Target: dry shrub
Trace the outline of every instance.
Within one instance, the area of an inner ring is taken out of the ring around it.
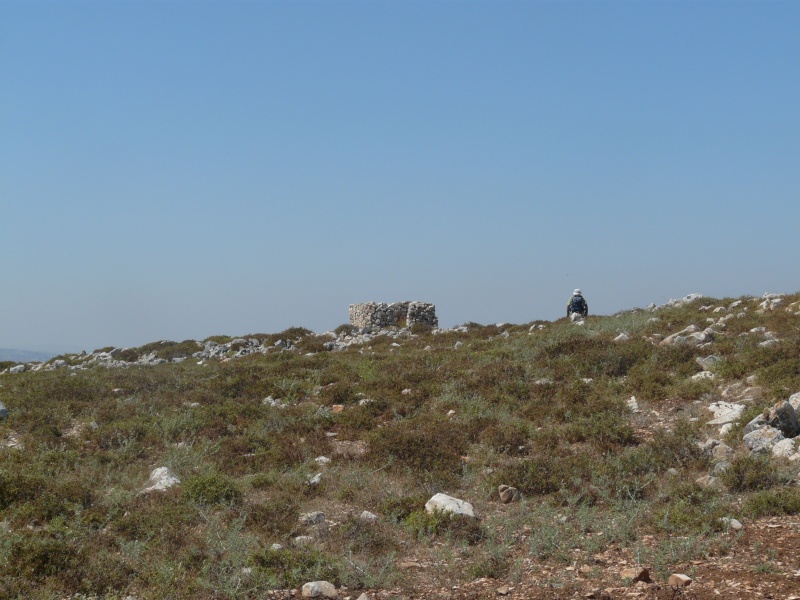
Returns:
[[[392,422],[370,433],[368,459],[376,465],[392,464],[396,468],[406,468],[416,471],[425,471],[443,474],[452,474],[457,472],[461,465],[461,456],[466,452],[468,444],[466,436],[460,428],[456,428],[450,421],[440,417],[420,418],[422,417]]]

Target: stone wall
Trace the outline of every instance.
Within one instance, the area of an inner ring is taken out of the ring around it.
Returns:
[[[435,305],[429,303],[410,301],[393,303],[377,303],[373,302],[357,304],[351,304],[349,308],[350,322],[354,326],[362,328],[367,327],[378,328],[395,326],[399,327],[410,326],[420,322],[438,328],[438,319],[435,312]]]

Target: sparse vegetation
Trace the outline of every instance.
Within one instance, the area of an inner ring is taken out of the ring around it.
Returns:
[[[752,300],[745,316],[732,318],[710,348],[659,345],[648,338],[706,322],[700,306],[721,303],[708,298],[653,313],[640,310],[590,318],[583,328],[561,321],[502,326],[468,323],[465,331],[434,332],[415,326],[407,337],[379,336],[334,353],[304,328],[243,336],[269,347],[283,339],[285,349],[233,358],[142,366],[133,362],[149,354],[169,361],[190,356],[204,347],[196,341],[160,342],[116,352],[127,368],[58,369],[0,375],[0,398],[10,413],[0,424],[0,439],[17,441],[0,447],[0,597],[256,598],[271,590],[322,578],[355,589],[392,586],[414,589],[413,576],[397,566],[409,557],[427,557],[437,565],[429,580],[463,581],[481,577],[518,577],[522,564],[587,565],[588,577],[599,568],[591,557],[611,546],[650,564],[659,574],[712,553],[725,553],[733,542],[722,517],[757,518],[800,514],[800,493],[789,482],[797,473],[788,462],[748,454],[740,444],[742,426],[766,407],[800,390],[800,318],[781,310],[759,315]],[[720,384],[743,384],[752,375],[762,393],[724,439],[736,450],[718,488],[704,488],[694,482],[712,466],[697,444],[718,433],[706,426],[706,406],[719,397]],[[440,491],[471,501],[479,519],[425,513],[425,501]],[[170,466],[182,484],[165,492],[139,494],[154,466]],[[690,378],[701,370],[695,359],[714,353],[722,359],[714,369],[716,380]],[[514,485],[523,496],[519,503],[502,505],[496,495],[499,484]],[[316,529],[298,521],[301,513],[324,510],[329,523]],[[782,341],[765,348],[751,329],[764,326]],[[313,534],[314,543],[300,548],[292,542],[300,534]],[[379,515],[376,523],[358,518],[363,509]],[[778,562],[771,560],[755,571],[768,575]],[[357,335],[355,328],[342,324],[336,334]],[[241,338],[217,336],[206,341],[229,343]],[[633,395],[640,404],[636,413],[625,402]],[[321,455],[332,459],[326,467],[316,463]],[[631,341],[613,341],[623,330]],[[321,471],[319,484],[308,482]]]

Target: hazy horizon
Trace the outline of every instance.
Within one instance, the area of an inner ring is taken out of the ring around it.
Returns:
[[[0,296],[0,348],[63,351],[284,330],[293,325],[326,332],[347,321],[351,302],[417,300],[435,303],[442,326],[560,318],[572,289],[582,287],[593,313],[608,314],[697,292],[720,298],[799,289],[800,158],[800,4],[795,2],[301,2],[6,2],[0,3],[0,251],[5,258]]]

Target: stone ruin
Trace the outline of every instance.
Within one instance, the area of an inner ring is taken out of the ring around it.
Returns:
[[[391,303],[378,303],[372,302],[356,304],[351,304],[349,308],[350,324],[360,328],[407,327],[419,323],[425,324],[434,328],[438,327],[438,319],[435,312],[435,305],[429,303],[413,301]]]

